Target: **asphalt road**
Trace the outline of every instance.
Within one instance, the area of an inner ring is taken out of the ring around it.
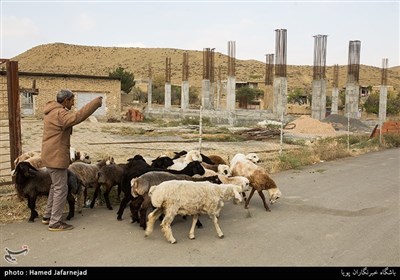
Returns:
[[[271,206],[271,212],[266,212],[257,193],[251,199],[249,211],[228,201],[221,212],[219,223],[226,237],[219,239],[209,218],[203,215],[200,219],[205,227],[196,230],[196,240],[189,240],[188,235],[191,221],[176,217],[172,229],[178,244],[168,244],[157,224],[152,235],[145,239],[144,232],[138,225],[130,223],[129,208],[125,210],[122,222],[116,219],[117,204],[112,212],[103,206],[92,209],[84,209],[83,214],[75,216],[71,222],[75,227],[71,232],[50,232],[37,218],[36,223],[18,222],[1,226],[1,266],[193,266],[386,266],[400,266],[400,219],[399,215],[400,149],[392,149],[334,161],[321,163],[303,169],[286,171],[272,176],[283,193],[281,200]],[[6,262],[6,248],[15,251],[22,250],[25,244],[30,249],[24,254],[14,255],[15,263]]]

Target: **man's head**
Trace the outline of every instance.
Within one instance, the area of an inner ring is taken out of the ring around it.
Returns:
[[[57,94],[57,102],[61,104],[65,107],[69,109],[74,105],[74,95],[71,90],[65,89],[61,89]]]

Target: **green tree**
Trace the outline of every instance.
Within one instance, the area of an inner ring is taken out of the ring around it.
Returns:
[[[125,70],[123,67],[118,67],[114,72],[110,72],[109,75],[110,77],[119,78],[121,79],[121,90],[122,90],[126,93],[130,93],[135,84],[134,78],[134,74]]]
[[[195,87],[191,86],[190,85],[189,92],[189,104],[200,105],[199,93],[199,89]]]
[[[388,92],[387,99],[387,110],[386,108],[387,114],[389,114],[394,115],[399,113],[400,111],[400,95],[396,94],[392,92]],[[378,114],[379,112],[379,94],[378,92],[374,92],[369,95],[363,106],[366,112]]]
[[[249,103],[256,100],[265,93],[261,89],[255,88],[251,88],[247,86],[243,87],[241,87],[236,90],[236,100],[239,101],[239,107],[242,108],[246,108],[248,104]]]
[[[152,102],[156,104],[164,104],[165,96],[165,80],[163,75],[159,74],[154,76],[152,82]]]
[[[379,112],[379,94],[375,92],[370,94],[363,105],[364,108],[367,113],[373,113],[378,114]]]
[[[307,102],[307,101],[311,104],[312,99],[310,94],[306,94],[303,89],[297,88],[292,92],[288,95],[288,97],[287,102],[293,104],[297,103],[300,105],[306,104]]]
[[[132,89],[130,93],[133,95],[133,100],[138,100],[140,104],[141,103],[146,103],[147,101],[147,92],[144,92],[140,89],[136,87],[132,88]]]

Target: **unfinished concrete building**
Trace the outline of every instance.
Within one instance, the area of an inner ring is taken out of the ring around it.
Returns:
[[[202,96],[201,103],[203,107],[203,109],[212,109],[213,107],[213,92],[212,85],[214,81],[214,52],[215,48],[209,49],[211,48],[206,48],[204,49],[203,50],[203,69],[202,92]]]
[[[275,76],[273,84],[274,95],[273,96],[273,112],[276,117],[280,119],[286,114],[287,96],[287,65],[286,61],[287,53],[287,29],[278,29],[274,31],[276,32],[275,51],[276,55],[275,60]]]
[[[181,110],[185,110],[189,108],[189,88],[190,88],[188,79],[189,77],[189,55],[187,52],[183,53],[182,73],[181,96]]]
[[[322,120],[325,116],[326,112],[326,79],[325,81],[326,59],[327,35],[315,35],[314,38],[314,56],[313,73],[312,92],[312,96],[311,117],[318,120]]]
[[[151,64],[149,64],[148,69],[148,82],[147,91],[148,97],[147,106],[147,110],[151,110],[152,106],[152,93],[153,73]]]
[[[359,108],[359,81],[360,59],[360,55],[361,43],[359,40],[349,41],[348,64],[347,81],[346,85],[345,106],[345,112],[347,117],[359,119],[361,115]]]
[[[265,79],[264,100],[264,109],[273,111],[273,79],[274,75],[273,71],[274,65],[274,54],[266,54],[266,62]]]
[[[332,97],[331,114],[338,114],[339,98],[339,65],[337,64],[335,64],[333,70],[333,82],[332,93]]]
[[[171,108],[171,58],[167,56],[166,60],[165,79],[165,91],[164,108],[168,110]]]
[[[228,67],[227,86],[226,107],[227,112],[228,111],[234,111],[236,106],[236,95],[235,91],[236,87],[236,76],[235,78],[236,72],[235,62],[236,50],[236,45],[235,41],[229,41],[228,44]]]
[[[382,66],[381,85],[380,89],[379,108],[379,122],[380,130],[382,130],[382,125],[386,120],[387,100],[387,80],[388,64],[388,60],[389,59],[385,58],[382,61]]]

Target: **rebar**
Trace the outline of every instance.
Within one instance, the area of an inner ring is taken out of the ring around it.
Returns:
[[[275,74],[280,77],[286,77],[287,75],[287,66],[286,62],[287,50],[287,30],[285,29],[276,29],[275,32],[276,32],[275,51],[276,55],[275,68]]]
[[[171,83],[171,59],[170,57],[166,57],[166,61],[165,78],[165,82],[167,83]]]
[[[348,65],[348,82],[354,82],[358,83],[359,81],[360,60],[360,55],[361,43],[358,39],[354,41],[349,41]]]
[[[387,81],[388,65],[388,58],[384,58],[382,61],[382,70],[381,85],[385,86],[387,85]]]
[[[273,76],[274,58],[274,54],[266,54],[266,66],[265,81],[265,85],[272,85],[273,83]]]
[[[236,42],[234,41],[228,41],[228,76],[232,77],[236,75],[235,63],[236,49]]]
[[[189,56],[188,52],[184,52],[186,53],[183,53],[183,57],[182,72],[182,81],[188,81],[189,75]]]
[[[333,70],[333,86],[334,88],[338,88],[339,82],[339,65],[337,64],[335,64]]]
[[[325,79],[326,63],[326,59],[327,39],[327,35],[320,35],[320,34],[314,36],[314,61],[313,74],[313,78],[314,80],[318,80]]]

